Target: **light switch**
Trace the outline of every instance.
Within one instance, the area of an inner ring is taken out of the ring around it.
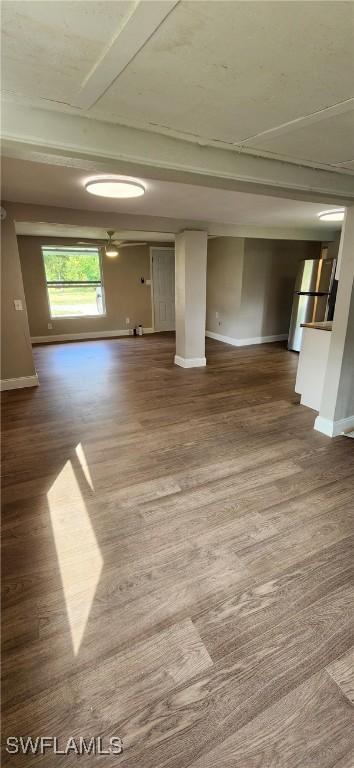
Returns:
[[[22,300],[18,299],[14,299],[14,304],[15,310],[20,311],[24,310],[23,309],[23,307]]]

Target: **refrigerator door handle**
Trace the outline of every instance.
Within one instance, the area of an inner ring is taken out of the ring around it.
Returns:
[[[314,296],[323,296],[330,295],[329,292],[313,292],[299,291],[295,291],[295,295]]]

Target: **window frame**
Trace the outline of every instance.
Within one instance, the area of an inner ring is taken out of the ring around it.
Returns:
[[[41,247],[44,276],[46,287],[47,301],[50,320],[60,321],[68,319],[72,319],[76,320],[82,318],[98,318],[107,316],[104,281],[103,279],[102,256],[102,249],[98,247],[89,246],[85,248],[79,246],[43,245]],[[47,281],[45,265],[45,251],[52,251],[68,251],[66,252],[80,251],[83,253],[92,252],[97,253],[101,280],[99,281]],[[102,292],[102,302],[103,312],[98,314],[62,315],[52,315],[50,297],[48,287],[53,286],[78,286],[80,285],[90,285],[101,286]]]

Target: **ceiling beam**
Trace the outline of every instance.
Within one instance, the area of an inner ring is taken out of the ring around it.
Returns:
[[[247,237],[253,238],[295,240],[331,241],[336,239],[339,231],[333,230],[321,230],[317,227],[259,227],[251,225],[246,226],[209,222],[205,220],[173,219],[165,217],[87,210],[11,202],[3,201],[2,205],[10,217],[22,225],[36,222],[41,224],[62,225],[69,227],[89,227],[106,231],[112,229],[116,232],[129,232],[131,236],[135,231],[142,232],[164,233],[167,239],[185,229],[201,229],[207,231],[209,236]]]
[[[26,107],[8,103],[4,111],[2,123],[2,150],[4,155],[26,159],[86,168],[85,163],[98,170],[103,166],[110,172],[140,174],[148,178],[158,178],[259,194],[265,194],[299,200],[332,204],[351,205],[354,201],[353,175],[308,167],[231,150],[197,145],[190,142],[150,132],[103,122],[78,115]]]

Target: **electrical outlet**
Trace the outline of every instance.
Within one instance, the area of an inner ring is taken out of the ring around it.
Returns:
[[[48,324],[47,326],[50,331],[51,329],[52,331],[53,327],[52,323],[48,323]]]
[[[131,324],[130,323],[130,319],[131,318],[127,317],[125,322],[126,322],[127,325]]]
[[[20,311],[24,310],[23,309],[23,307],[22,300],[18,299],[14,299],[14,304],[15,310]]]
[[[149,286],[150,286],[152,282],[151,279],[147,279],[145,282],[146,285]]]
[[[219,317],[219,312],[217,311],[216,310],[215,315],[216,319],[220,318]]]

